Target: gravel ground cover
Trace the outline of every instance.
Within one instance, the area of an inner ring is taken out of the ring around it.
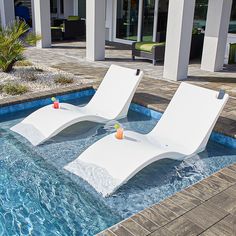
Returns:
[[[68,86],[75,85],[80,85],[88,83],[88,81],[81,76],[77,76],[72,74],[68,72],[62,71],[62,70],[44,66],[44,65],[29,62],[23,63],[16,64],[12,72],[6,73],[0,71],[0,99],[12,96],[20,96],[21,94],[30,93],[49,90]],[[91,83],[91,79],[89,82]]]

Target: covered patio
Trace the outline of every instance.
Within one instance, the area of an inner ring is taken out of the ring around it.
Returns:
[[[166,33],[166,41],[164,62],[163,66],[155,67],[151,70],[157,77],[175,81],[186,79],[188,75],[192,76],[205,74],[209,76],[209,73],[203,71],[215,72],[223,69],[229,24],[232,5],[232,0],[209,0],[204,41],[203,50],[200,66],[196,67],[189,64],[189,58],[192,35],[193,23],[195,4],[195,0],[169,0],[167,28]],[[87,0],[86,5],[86,45],[82,43],[85,50],[82,52],[74,48],[74,57],[81,58],[89,62],[105,60],[105,64],[108,63],[110,51],[105,52],[106,16],[106,0]],[[43,36],[41,41],[37,45],[38,48],[46,48],[51,47],[50,16],[50,0],[32,0],[33,9],[33,22],[35,32]],[[12,0],[0,0],[1,9],[3,9],[2,14],[2,22],[5,24],[11,20],[13,16]],[[126,55],[123,54],[119,61],[112,61],[118,63],[126,62]],[[142,29],[142,25],[138,25],[138,36]],[[132,66],[136,66],[137,62],[133,62]],[[122,47],[126,49],[124,45],[119,48],[121,52]],[[156,0],[157,9],[159,0]],[[141,9],[143,1],[141,1],[140,7]],[[188,74],[188,68],[190,68],[190,72]],[[137,41],[141,40],[139,36]],[[191,71],[193,66],[193,75]],[[67,44],[69,49],[70,44]],[[112,2],[112,0],[107,1]]]

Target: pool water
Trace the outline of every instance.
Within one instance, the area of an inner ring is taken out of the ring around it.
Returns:
[[[112,131],[106,127],[85,122],[81,125],[76,125],[66,130],[46,143],[35,148],[26,140],[8,129],[17,123],[33,111],[29,111],[0,117],[0,235],[87,235],[93,235],[152,204],[156,203],[182,189],[206,177],[224,167],[236,162],[236,150],[227,148],[214,142],[209,142],[206,150],[198,155],[181,162],[172,160],[162,160],[149,166],[139,173],[110,197],[104,198],[83,180],[63,169],[66,164],[74,160],[89,146]],[[143,133],[149,132],[158,121],[141,114],[130,111],[127,118],[120,121],[125,128]],[[86,97],[70,102],[79,105],[87,103],[91,97]]]

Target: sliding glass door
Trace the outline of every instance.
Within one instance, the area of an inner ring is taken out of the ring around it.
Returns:
[[[138,20],[138,16],[139,0],[117,0],[116,17],[116,38],[122,40],[127,40],[136,41],[137,39]]]
[[[154,18],[154,14],[155,0],[144,0],[143,13],[143,18],[142,35],[142,41],[152,41],[153,39],[153,32]]]

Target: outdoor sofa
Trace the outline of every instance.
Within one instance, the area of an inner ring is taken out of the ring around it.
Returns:
[[[78,16],[70,16],[66,19],[58,19],[54,21],[54,25],[55,26],[51,27],[52,41],[74,39],[76,39],[80,37],[85,36],[85,20],[82,19]]]
[[[141,57],[147,59],[152,60],[154,66],[158,61],[162,61],[164,60],[165,50],[165,42],[134,42],[132,45],[132,59],[135,60],[135,57]],[[201,56],[203,47],[204,38],[204,34],[193,34],[192,38],[190,54],[190,59],[193,59],[198,58]]]

